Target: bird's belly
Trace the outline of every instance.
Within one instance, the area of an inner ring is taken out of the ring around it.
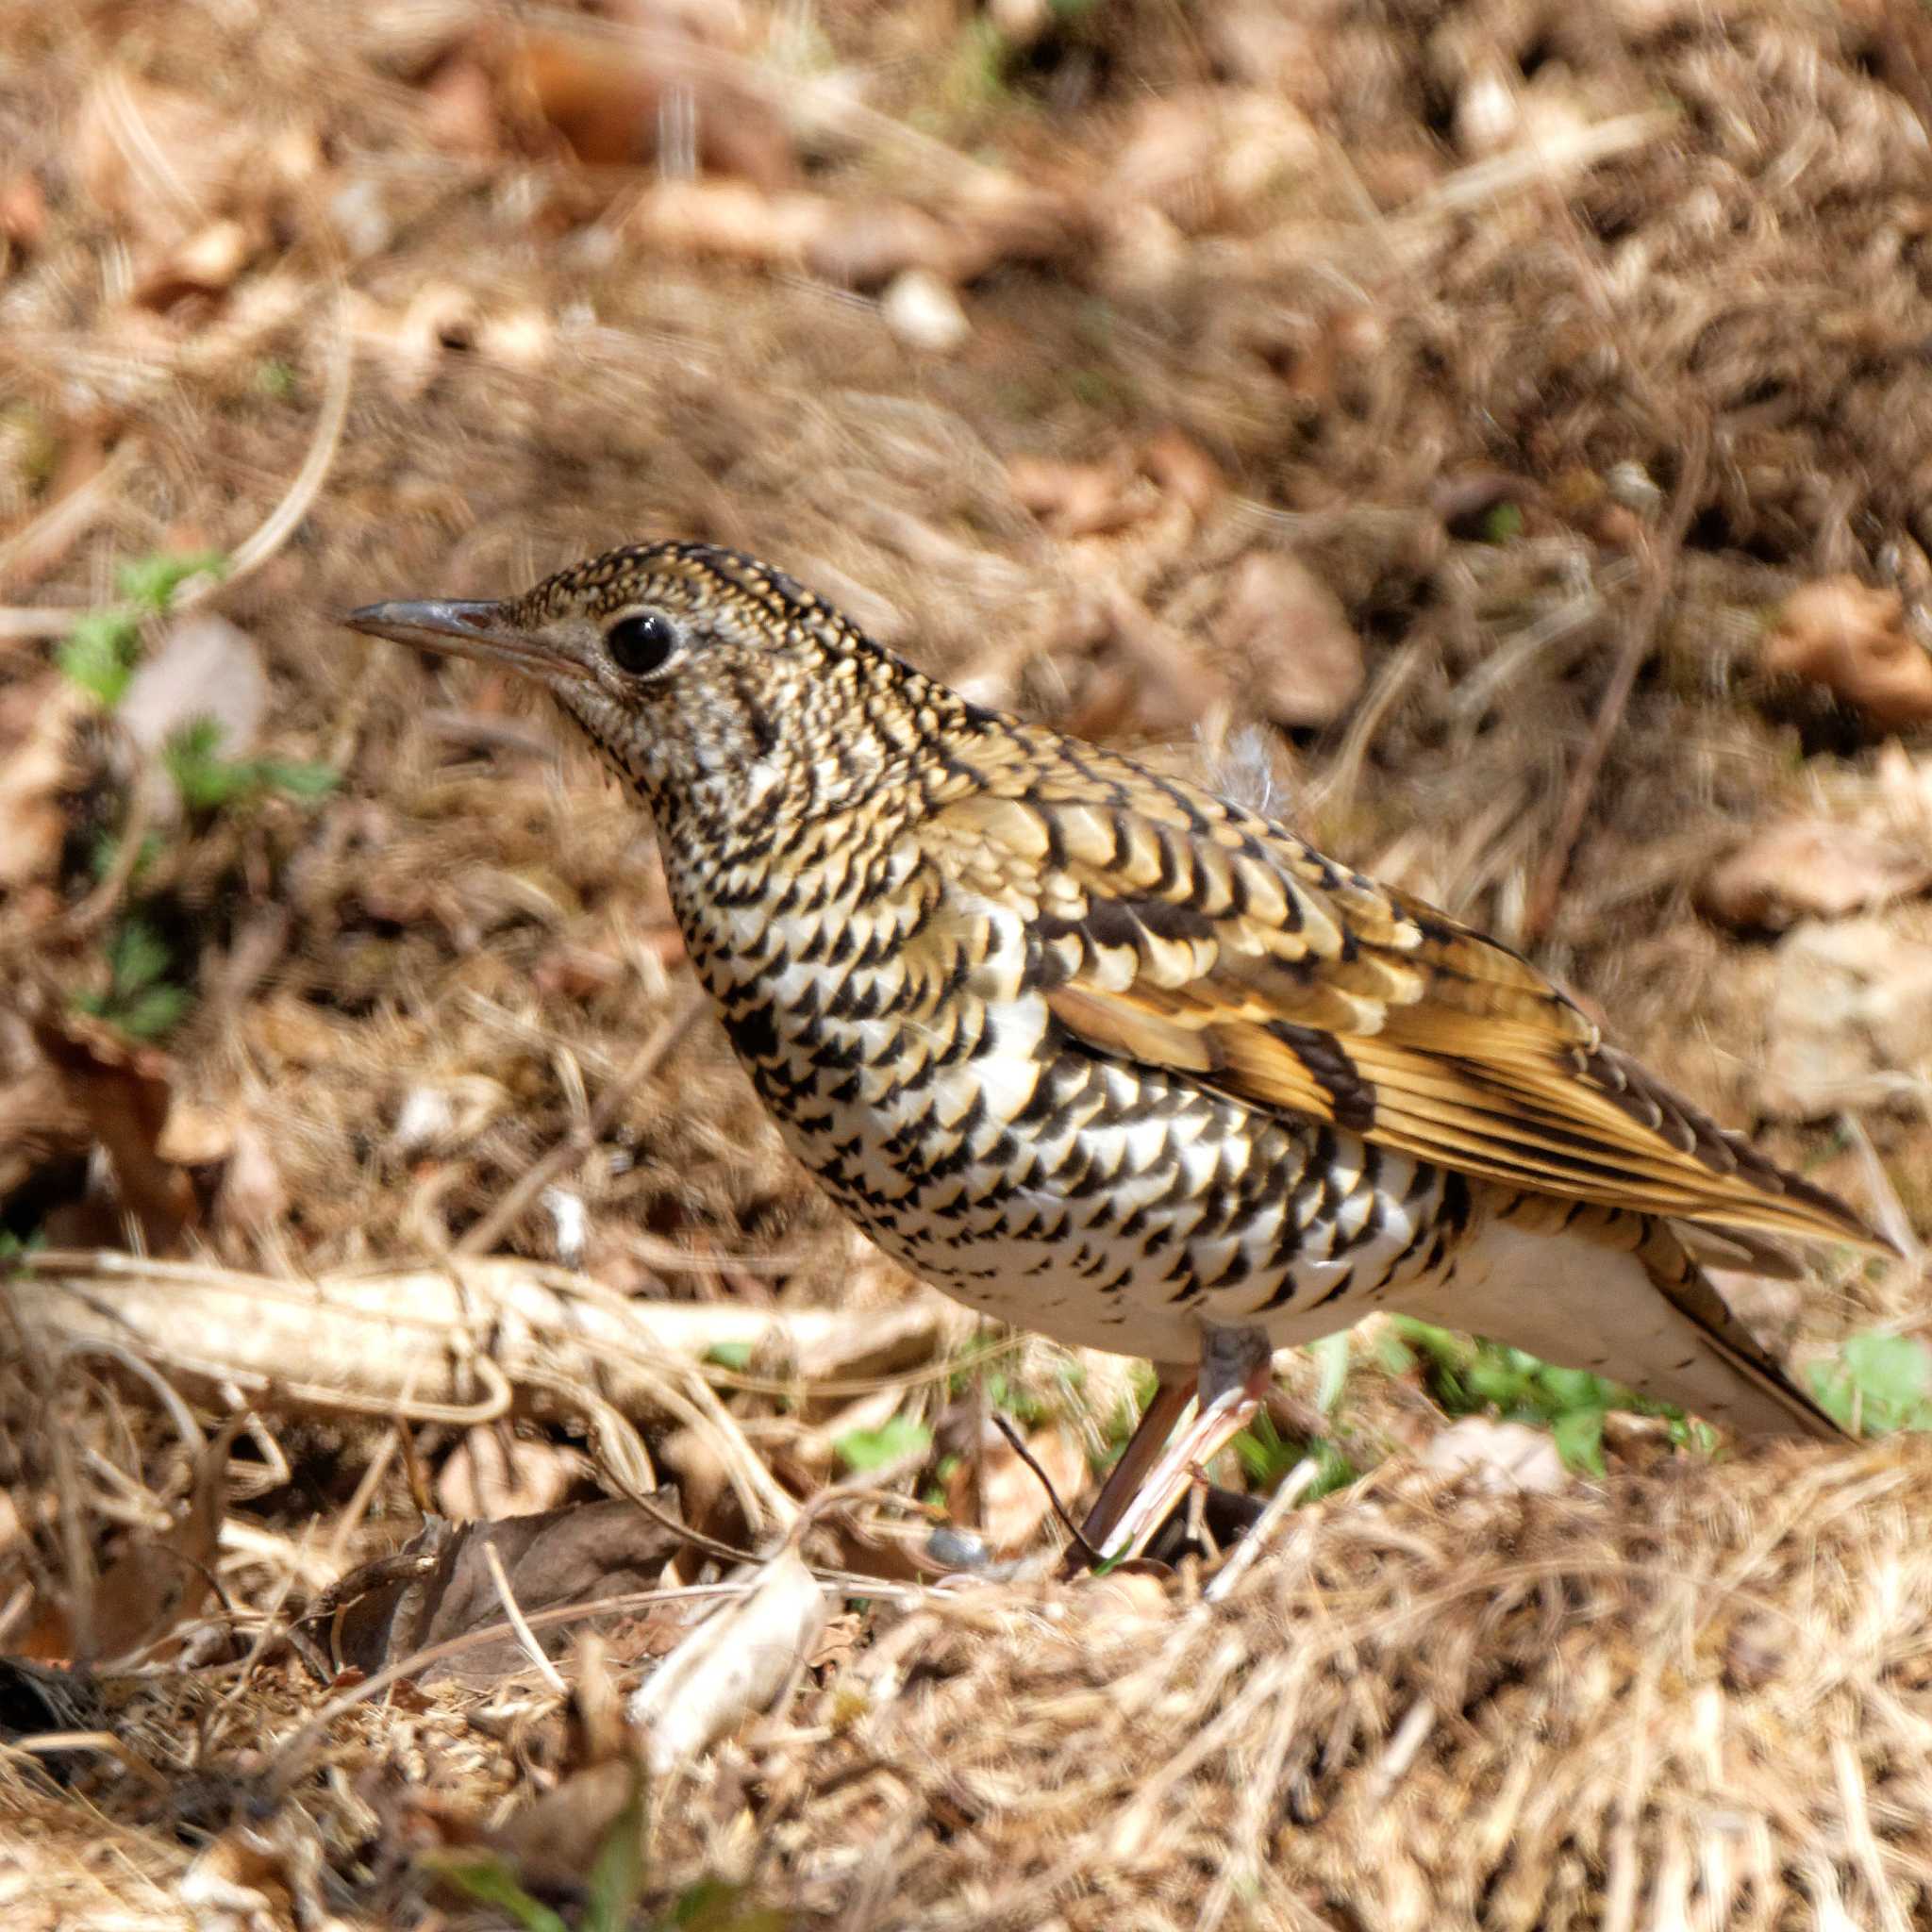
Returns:
[[[933,1068],[929,1077],[878,1086],[823,1077],[810,1095],[766,1092],[792,1147],[844,1210],[887,1251],[931,1285],[994,1316],[1078,1345],[1171,1359],[1192,1359],[1204,1323],[1257,1323],[1279,1346],[1347,1325],[1390,1292],[1441,1272],[1454,1234],[1442,1174],[1324,1125],[1256,1109],[1166,1070],[1103,1058],[1064,1041],[1044,1016],[1019,1000],[987,1017],[988,1049]],[[823,1028],[819,1041],[835,1072],[858,1053],[839,1050]]]

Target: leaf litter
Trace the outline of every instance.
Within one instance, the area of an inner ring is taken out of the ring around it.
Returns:
[[[0,1031],[0,1170],[8,1237],[56,1242],[8,1281],[3,1641],[17,1651],[0,1806],[32,1853],[0,1850],[7,1910],[210,1925],[420,1917],[425,1848],[478,1846],[571,1909],[574,1875],[659,1918],[711,1907],[848,1925],[1882,1924],[1932,1897],[1921,1516],[1908,1445],[1697,1459],[1657,1422],[1580,1407],[1606,1478],[1587,1482],[1484,1415],[1450,1447],[1422,1373],[1373,1336],[1289,1370],[1247,1467],[1298,1497],[1351,1459],[1366,1479],[1285,1512],[1214,1602],[1198,1574],[933,1588],[924,1540],[943,1507],[1004,1551],[1055,1535],[974,1405],[994,1383],[1070,1504],[1133,1393],[1124,1365],[977,1332],[858,1249],[789,1161],[707,1024],[626,1078],[689,982],[645,825],[503,682],[360,645],[331,613],[388,592],[491,593],[607,542],[674,530],[770,553],[974,695],[1279,789],[1327,847],[1520,939],[1685,1088],[1833,1186],[1869,1188],[1852,1108],[1905,1216],[1925,1220],[1925,685],[1924,25],[1909,9],[1464,5],[1435,10],[996,7],[963,23],[921,8],[351,7],[171,11],[165,35],[20,1],[0,9],[0,963],[21,994]],[[633,1689],[702,1603],[744,1609],[786,1535],[843,1610],[760,1711],[748,1692],[640,1794],[638,1739],[577,1707],[607,1671]],[[1926,1404],[1914,1273],[1835,1270],[1790,1319],[1829,1397],[1910,1425]],[[440,1496],[465,1504],[463,1608],[344,1663],[302,1634],[358,1564],[397,1559]],[[1653,627],[1547,921],[1535,894],[1696,430],[1709,442]],[[183,821],[142,825],[116,708],[136,678],[162,682]],[[230,712],[166,686],[191,593],[245,639]],[[150,1657],[92,1680],[75,1670],[75,1610],[100,1586]],[[214,552],[235,566],[128,623],[122,566]],[[620,1578],[648,1641],[600,1663],[580,1597]],[[538,1480],[575,1554],[548,1579],[486,1544],[536,1537]],[[563,1869],[497,1824],[587,1820]],[[479,1681],[411,1666],[429,1632],[486,1658]],[[509,1624],[506,1595],[577,1689],[562,1700]],[[205,1444],[246,1401],[255,1420],[216,1470]],[[613,1508],[636,1536],[615,1556],[588,1532]]]

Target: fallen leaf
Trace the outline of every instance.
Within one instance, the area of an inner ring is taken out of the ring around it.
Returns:
[[[94,1589],[89,1661],[111,1659],[138,1650],[148,1652],[197,1614],[212,1595],[221,1528],[226,1507],[226,1469],[232,1446],[249,1424],[244,1410],[233,1416],[198,1456],[188,1510],[179,1524],[159,1537],[141,1536],[102,1574]]]
[[[1821,684],[1880,730],[1902,729],[1932,720],[1932,658],[1907,625],[1903,597],[1897,590],[1869,586],[1847,573],[1809,583],[1788,596],[1762,645],[1761,663],[1768,672],[1792,675]]]
[[[501,148],[494,80],[483,61],[464,53],[440,64],[423,88],[422,126],[430,143],[442,152],[469,157],[493,157]]]
[[[1008,464],[1008,481],[1016,500],[1058,537],[1076,538],[1114,531],[1149,514],[1156,504],[1156,493],[1123,462],[1084,463],[1022,456]]]
[[[141,307],[165,313],[189,297],[221,294],[232,285],[258,251],[260,239],[256,231],[239,220],[225,217],[200,229],[166,252],[144,272],[133,286],[132,300]]]
[[[545,1440],[505,1434],[493,1425],[470,1427],[443,1461],[437,1477],[434,1496],[439,1509],[457,1521],[486,1521],[536,1514],[559,1507],[576,1477],[577,1459]]]
[[[410,1544],[345,1576],[310,1608],[312,1619],[329,1622],[341,1663],[371,1674],[450,1639],[505,1622],[504,1606],[484,1550],[495,1548],[518,1607],[525,1614],[564,1605],[592,1605],[605,1598],[656,1588],[665,1564],[684,1544],[676,1533],[629,1501],[607,1499],[541,1513],[456,1525],[435,1517]],[[425,1666],[415,1680],[423,1687],[439,1682],[488,1683],[523,1667],[527,1658],[518,1639],[508,1637],[467,1648]],[[547,1655],[563,1655],[582,1624],[554,1624],[536,1631]],[[664,1491],[653,1499],[660,1510],[675,1514],[675,1495]]]
[[[29,1022],[37,1046],[59,1079],[64,1095],[85,1118],[92,1138],[108,1156],[122,1207],[138,1220],[149,1251],[165,1255],[200,1218],[200,1206],[187,1171],[164,1158],[158,1150],[171,1105],[173,1061],[160,1050],[132,1041],[106,1024],[71,1011],[44,1012]]]
[[[80,783],[82,774],[74,755],[75,727],[89,708],[78,688],[64,677],[50,674],[0,693],[0,890],[14,890],[33,880],[51,879],[57,871],[68,825],[60,799]]]
[[[732,82],[702,58],[703,39],[673,8],[654,9],[645,33],[623,39],[534,26],[516,39],[509,56],[507,82],[512,99],[525,101],[582,163],[597,166],[630,166],[656,158],[675,175],[678,163],[746,181],[769,192],[784,190],[797,178],[796,157],[782,119],[767,101]],[[681,139],[690,142],[685,156],[665,152],[665,142]]]
[[[1838,918],[1922,891],[1932,883],[1932,853],[1899,837],[1853,824],[1808,816],[1782,821],[1762,829],[1714,867],[1699,888],[1699,903],[1711,917],[1738,927],[1782,930],[1804,917]]]
[[[1237,568],[1214,626],[1220,642],[1248,658],[1255,675],[1254,694],[1260,709],[1276,723],[1294,728],[1327,725],[1344,713],[1361,691],[1365,676],[1362,647],[1337,595],[1310,570],[1295,558],[1277,551],[1254,551]]]
[[[626,231],[652,250],[679,255],[711,256],[772,265],[803,265],[808,247],[832,223],[835,206],[827,197],[805,192],[768,195],[742,182],[666,179],[654,184],[641,195],[625,220]]]
[[[1421,1453],[1424,1467],[1450,1474],[1474,1475],[1479,1488],[1495,1492],[1515,1490],[1550,1494],[1564,1489],[1570,1481],[1556,1442],[1549,1433],[1523,1424],[1468,1415],[1437,1433]]]
[[[1029,1545],[1053,1508],[1046,1486],[1001,1433],[990,1425],[978,1459],[977,1485],[979,1534],[997,1556],[1012,1556]],[[1058,1423],[1030,1432],[1025,1439],[1027,1449],[1063,1506],[1070,1508],[1089,1477],[1084,1450],[1073,1432]],[[973,1521],[974,1469],[962,1461],[947,1483],[946,1507],[955,1521]]]
[[[1163,493],[1184,504],[1199,522],[1227,494],[1228,481],[1212,457],[1178,428],[1170,427],[1148,441],[1139,449],[1137,466]]]
[[[37,177],[24,171],[0,176],[0,237],[24,254],[33,254],[43,242],[49,222],[44,195]]]
[[[1920,1091],[1932,1070],[1932,941],[1910,936],[1886,918],[1869,916],[1829,923],[1803,922],[1776,946],[1774,990],[1767,1021],[1768,1043],[1758,1082],[1760,1106],[1781,1119],[1811,1120],[1855,1106],[1906,1099]]]
[[[747,1718],[768,1708],[818,1644],[831,1611],[827,1593],[795,1552],[789,1548],[755,1571],[752,1591],[704,1620],[664,1658],[630,1701],[626,1715],[647,1734],[647,1760],[659,1777],[708,1751]]]

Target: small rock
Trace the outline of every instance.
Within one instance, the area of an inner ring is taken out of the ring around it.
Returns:
[[[936,354],[952,354],[971,339],[972,325],[954,290],[939,276],[926,269],[912,268],[902,271],[891,281],[881,299],[881,312],[889,329],[909,347]]]

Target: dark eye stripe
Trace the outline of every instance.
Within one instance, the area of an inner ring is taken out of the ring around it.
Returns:
[[[642,612],[620,618],[606,631],[606,645],[611,658],[619,669],[631,675],[645,675],[661,668],[671,656],[677,642],[677,632],[670,620],[657,612]]]

